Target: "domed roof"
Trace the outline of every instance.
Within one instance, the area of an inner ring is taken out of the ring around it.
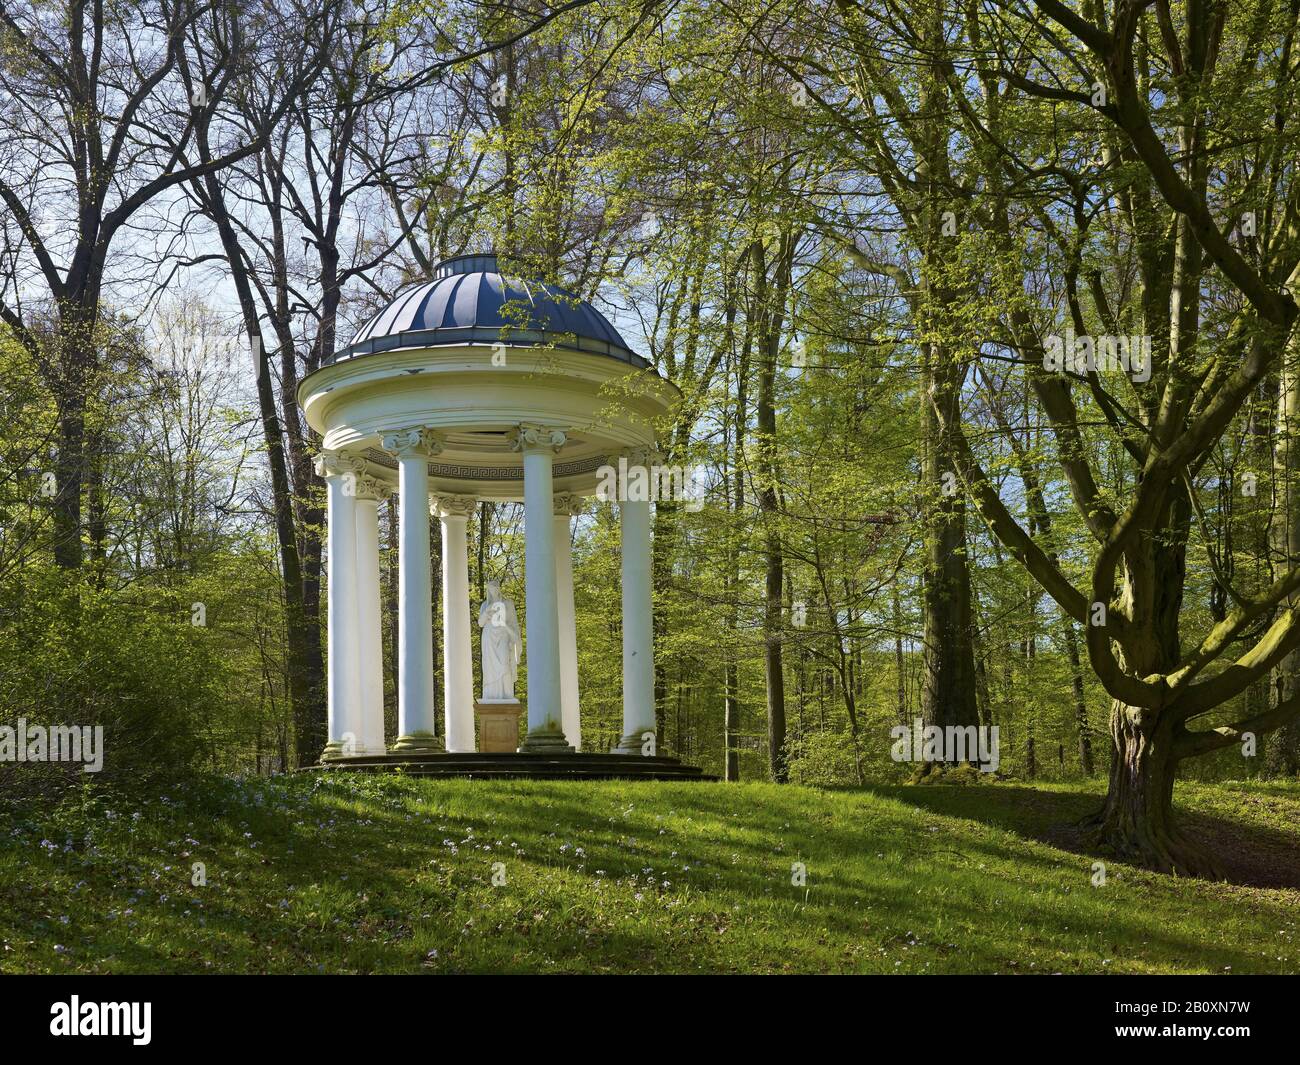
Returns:
[[[404,291],[357,332],[349,346],[336,354],[337,361],[381,351],[474,343],[549,346],[610,356],[639,367],[647,367],[649,362],[632,351],[608,320],[595,307],[560,286],[501,275],[495,255],[464,255],[445,260],[434,269],[432,279]]]

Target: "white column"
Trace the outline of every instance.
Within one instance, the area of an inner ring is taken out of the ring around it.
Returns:
[[[364,476],[358,480],[356,496],[356,565],[358,598],[358,639],[360,702],[358,753],[373,754],[385,752],[381,612],[378,515],[379,502],[389,493],[388,485],[374,477]]]
[[[328,736],[322,759],[336,758],[357,753],[360,745],[360,683],[357,629],[358,607],[356,562],[356,490],[358,473],[363,464],[345,452],[325,451],[316,458],[315,467],[317,474],[325,479],[327,490],[327,678]]]
[[[442,562],[445,735],[446,750],[454,752],[472,752],[476,750],[475,733],[467,537],[467,520],[474,513],[476,501],[473,497],[439,494],[435,500],[436,511],[440,519],[443,545]]]
[[[528,732],[520,751],[524,753],[573,752],[564,735],[562,719],[554,538],[552,458],[567,439],[562,431],[521,425],[514,440],[515,449],[522,451],[524,481],[527,702]]]
[[[554,496],[554,549],[556,577],[562,726],[567,742],[577,750],[581,748],[581,735],[572,557],[571,516],[581,512],[583,504],[582,496],[562,491]]]
[[[623,494],[627,497],[620,503],[623,657],[623,737],[612,752],[641,755],[646,746],[646,735],[655,731],[649,475],[649,467],[653,465],[654,453],[646,449],[636,449],[628,453],[628,466],[642,465],[646,471],[639,476],[625,478]]]
[[[399,468],[399,628],[398,735],[394,750],[438,750],[434,715],[432,637],[432,601],[429,534],[428,457],[441,449],[430,431],[417,427],[384,435],[383,448],[397,457]]]

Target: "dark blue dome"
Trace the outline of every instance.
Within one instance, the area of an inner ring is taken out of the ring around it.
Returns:
[[[446,260],[436,267],[431,280],[404,291],[356,333],[350,345],[335,356],[339,360],[395,349],[476,343],[492,344],[500,341],[513,345],[542,345],[607,355],[643,368],[650,364],[632,351],[607,319],[591,305],[559,286],[501,275],[494,255],[465,255]]]

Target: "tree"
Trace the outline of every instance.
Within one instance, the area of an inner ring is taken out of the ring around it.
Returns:
[[[1300,697],[1281,698],[1268,710],[1210,728],[1190,728],[1264,676],[1300,643],[1300,613],[1287,607],[1257,637],[1237,642],[1300,587],[1300,569],[1292,568],[1253,595],[1233,591],[1234,607],[1185,652],[1180,630],[1197,474],[1252,392],[1294,343],[1295,305],[1289,293],[1300,259],[1293,226],[1297,191],[1275,167],[1282,145],[1292,143],[1290,68],[1275,61],[1295,33],[1295,12],[1282,21],[1282,41],[1266,40],[1220,5],[1189,4],[1183,27],[1174,26],[1163,4],[1121,2],[1110,29],[1086,19],[1065,4],[1043,1],[1037,7],[1055,23],[1018,23],[1040,40],[1048,55],[1026,58],[999,47],[992,77],[1007,80],[1009,92],[1098,112],[1106,126],[1081,125],[1084,158],[1101,159],[1103,172],[1074,182],[1076,239],[1066,241],[1065,285],[1075,332],[1090,333],[1075,283],[1087,238],[1085,221],[1097,203],[1117,205],[1140,268],[1139,310],[1150,334],[1155,371],[1134,412],[1107,392],[1094,366],[1070,376],[1046,371],[1044,345],[1014,309],[1006,329],[1052,427],[1071,497],[1096,544],[1085,589],[1079,590],[1014,516],[991,482],[962,427],[940,414],[958,442],[958,467],[977,505],[997,536],[1071,618],[1085,624],[1090,663],[1113,700],[1111,731],[1114,753],[1106,802],[1092,824],[1098,839],[1122,855],[1179,873],[1219,875],[1218,862],[1176,828],[1170,808],[1177,763],[1279,726],[1300,713]],[[1086,387],[1135,468],[1130,500],[1113,502],[1099,486],[1083,440],[1071,379]],[[1231,152],[1218,138],[1252,112],[1270,116],[1245,190],[1218,188],[1209,177]],[[1283,204],[1265,215],[1257,257],[1242,247],[1220,221],[1267,188],[1278,189]],[[1030,164],[1006,150],[1012,133],[967,102],[968,121],[1004,159],[1003,177]],[[1092,58],[1079,72],[1094,78],[1087,93],[1034,80],[1045,68],[1078,69],[1079,55]],[[1103,326],[1118,333],[1114,304],[1094,277],[1091,310]],[[1068,34],[1078,53],[1057,52],[1057,32]],[[1058,239],[1062,231],[1041,210],[1036,217]],[[1149,43],[1159,41],[1164,68],[1157,71]],[[1258,66],[1270,71],[1267,78],[1244,74]],[[1004,244],[1006,251],[1024,255],[1024,244]]]
[[[0,5],[0,48],[8,58],[0,69],[0,89],[6,102],[0,112],[0,200],[8,210],[3,239],[20,257],[20,273],[6,274],[0,287],[0,318],[39,362],[58,409],[54,550],[59,565],[74,570],[83,562],[83,492],[97,462],[87,439],[87,409],[102,369],[99,352],[106,340],[100,306],[107,286],[128,280],[108,273],[112,256],[132,230],[151,225],[147,211],[186,182],[219,171],[261,148],[283,109],[283,101],[247,139],[224,144],[205,162],[190,161],[195,141],[209,128],[216,104],[237,88],[248,69],[262,64],[290,69],[293,82],[303,84],[319,69],[322,38],[331,32],[332,0],[310,9],[209,7],[200,3],[147,3],[105,6],[72,0],[52,5],[6,1]],[[42,297],[32,306],[28,288],[38,286]]]

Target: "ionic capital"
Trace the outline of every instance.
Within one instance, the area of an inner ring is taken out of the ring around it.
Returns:
[[[530,425],[520,425],[512,436],[512,449],[520,452],[541,451],[558,452],[567,442],[567,435],[559,429]]]
[[[314,460],[314,468],[317,475],[323,478],[327,477],[352,475],[354,478],[366,469],[366,464],[363,458],[341,450],[327,450],[319,453]]]
[[[618,453],[618,457],[625,458],[628,466],[639,466],[648,469],[659,464],[663,456],[657,448],[651,445],[639,445],[627,448]]]
[[[434,431],[425,427],[412,427],[385,433],[381,438],[381,448],[398,458],[429,457],[437,454],[443,450],[442,442]]]
[[[373,476],[363,475],[358,478],[356,488],[356,495],[359,500],[378,503],[391,494],[393,488],[386,482]]]
[[[554,508],[554,515],[568,517],[583,513],[586,507],[586,498],[577,493],[569,492],[559,492],[554,494],[553,500]]]
[[[439,518],[468,518],[474,514],[478,500],[473,496],[446,494],[439,493],[431,497],[431,512]]]

